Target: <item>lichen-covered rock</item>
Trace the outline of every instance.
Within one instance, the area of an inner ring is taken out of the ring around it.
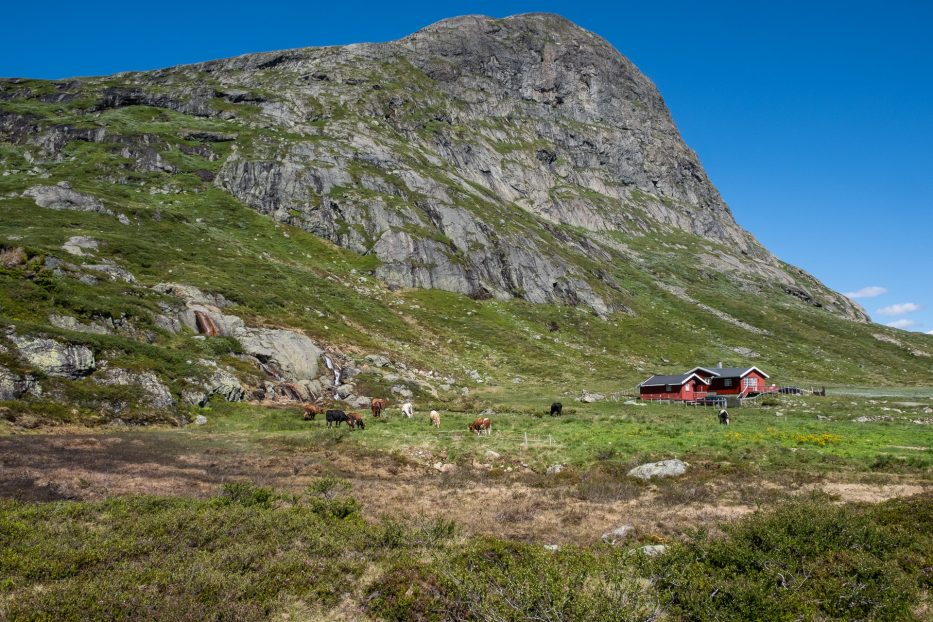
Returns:
[[[77,378],[88,375],[96,369],[96,363],[93,351],[85,345],[64,344],[52,339],[10,335],[10,339],[14,344],[25,361],[34,368],[50,376]]]
[[[169,391],[156,374],[148,371],[138,372],[131,372],[118,368],[109,368],[96,374],[93,380],[105,386],[134,386],[140,388],[140,402],[153,408],[162,410],[174,408],[176,401]]]
[[[77,332],[81,332],[93,334],[109,334],[111,331],[104,325],[93,323],[86,323],[80,322],[74,317],[65,315],[51,314],[48,318],[50,324],[56,327]]]
[[[95,212],[109,215],[113,215],[112,211],[108,209],[96,198],[74,190],[69,182],[62,181],[54,185],[41,185],[32,187],[26,190],[23,195],[34,199],[38,206],[49,209]]]
[[[652,463],[643,464],[633,468],[628,472],[628,476],[637,478],[647,480],[657,477],[670,477],[682,475],[687,471],[688,464],[678,459],[673,459]]]

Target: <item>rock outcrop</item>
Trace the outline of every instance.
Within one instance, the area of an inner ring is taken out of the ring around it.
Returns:
[[[79,378],[91,374],[96,368],[96,363],[93,351],[85,345],[65,344],[52,339],[11,335],[8,338],[14,343],[23,359],[33,368],[47,375],[70,378]]]

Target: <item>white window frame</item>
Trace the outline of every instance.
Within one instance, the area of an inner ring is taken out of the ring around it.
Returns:
[[[666,393],[670,393],[673,392],[673,388],[672,385],[668,384],[669,385],[665,385],[665,391]]]
[[[733,382],[732,378],[727,378],[725,379],[724,380],[724,387],[730,388],[733,386]]]
[[[757,378],[749,376],[743,379],[743,383],[745,388],[757,388],[758,384]]]

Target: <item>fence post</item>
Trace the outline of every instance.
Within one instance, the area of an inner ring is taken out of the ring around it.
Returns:
[[[528,437],[527,432],[528,431],[524,432],[524,447],[526,451],[528,448]]]

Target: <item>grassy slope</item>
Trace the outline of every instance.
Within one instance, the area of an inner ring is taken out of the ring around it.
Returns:
[[[376,259],[351,253],[293,227],[276,224],[190,173],[199,169],[216,170],[231,144],[211,142],[216,161],[181,153],[178,145],[196,146],[197,142],[179,138],[187,130],[235,133],[246,149],[257,136],[288,141],[288,134],[246,125],[249,108],[238,104],[239,120],[206,119],[143,106],[108,110],[90,117],[78,111],[88,101],[48,104],[29,99],[0,103],[3,109],[36,115],[51,122],[104,127],[127,136],[146,134],[163,141],[162,156],[181,170],[178,174],[135,172],[115,144],[71,142],[60,160],[29,164],[22,155],[37,152],[31,147],[0,145],[0,166],[8,173],[0,178],[0,245],[25,247],[32,260],[26,265],[0,269],[0,321],[16,324],[21,333],[43,332],[91,345],[115,365],[154,369],[176,392],[183,379],[202,372],[190,363],[194,354],[236,365],[231,344],[158,333],[153,344],[142,344],[124,337],[74,334],[47,326],[45,319],[52,312],[80,317],[128,315],[140,327],[149,328],[158,297],[143,288],[164,280],[188,283],[222,294],[237,304],[232,310],[251,322],[297,327],[321,342],[358,352],[385,352],[412,365],[451,375],[468,385],[464,371],[478,369],[506,387],[517,377],[529,391],[589,388],[607,390],[631,387],[650,373],[674,371],[719,360],[741,362],[733,347],[749,347],[761,355],[753,360],[781,384],[930,386],[933,382],[933,359],[910,355],[909,348],[933,350],[930,337],[845,321],[779,293],[746,294],[726,276],[711,279],[695,267],[694,254],[715,245],[682,233],[618,238],[642,255],[642,265],[620,256],[607,268],[624,287],[617,295],[633,312],[601,320],[582,310],[514,301],[477,301],[443,291],[388,291],[369,275]],[[52,255],[79,263],[59,248],[70,236],[84,234],[103,242],[95,260],[110,258],[137,276],[140,286],[108,282],[91,287],[41,270],[42,257]],[[69,180],[75,188],[102,198],[107,206],[130,217],[135,224],[123,225],[104,215],[43,210],[18,194],[31,186]],[[764,336],[736,327],[657,287],[656,280],[683,285],[694,298],[772,333]],[[67,399],[87,407],[82,416],[91,416],[94,390],[87,382],[52,382]],[[876,340],[874,333],[896,335],[903,347]],[[34,82],[34,96],[51,89],[50,83]],[[18,361],[0,352],[3,363],[16,368]],[[54,415],[62,420],[75,417],[65,408]],[[549,332],[548,322],[556,322],[560,331]]]

